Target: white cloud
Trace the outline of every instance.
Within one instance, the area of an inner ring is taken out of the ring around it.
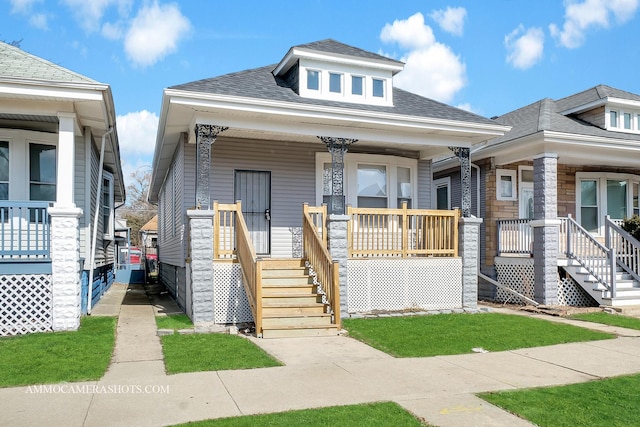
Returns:
[[[131,25],[125,37],[125,51],[129,59],[136,65],[144,67],[152,65],[167,55],[176,51],[179,40],[191,30],[191,23],[180,11],[176,4],[161,5],[156,1],[139,10]]]
[[[62,0],[72,11],[76,20],[86,32],[94,32],[100,30],[102,19],[109,8],[116,5],[120,16],[128,16],[130,12],[133,0]]]
[[[433,11],[429,16],[445,31],[457,36],[462,36],[464,31],[464,22],[467,12],[465,8],[461,7],[447,7],[447,9]]]
[[[622,24],[633,18],[639,5],[639,0],[586,0],[582,2],[578,2],[574,0],[565,0],[565,21],[561,29],[555,24],[550,24],[549,29],[553,37],[557,40],[559,44],[567,48],[576,48],[581,46],[584,42],[587,33],[590,29],[603,28],[607,28],[610,26],[612,17],[618,24]]]
[[[544,47],[544,33],[542,29],[538,28],[532,28],[526,29],[522,24],[505,37],[504,42],[507,49],[507,56],[506,60],[514,67],[520,69],[527,69],[533,66],[542,58]]]
[[[432,29],[428,26],[424,24],[424,18],[422,14],[418,12],[405,20],[396,20],[391,24],[386,24],[381,31],[380,37],[383,42],[396,42],[402,47],[411,49],[423,47],[431,45],[435,42],[435,38]]]
[[[404,70],[394,77],[394,83],[399,87],[418,94],[444,102],[450,102],[458,91],[466,85],[466,66],[450,47],[436,41],[431,28],[424,24],[424,18],[421,13],[417,13],[405,20],[397,20],[392,24],[386,24],[379,35],[382,41],[390,43],[397,43],[402,47],[408,50],[401,59],[405,64]]]
[[[42,13],[35,13],[37,14],[32,14],[29,19],[29,21],[30,25],[36,28],[43,30],[47,30],[48,28],[48,18],[46,14]]]
[[[123,159],[133,155],[152,155],[154,151],[159,118],[156,114],[143,109],[142,111],[128,113],[124,115],[119,115],[116,120],[121,156]]]
[[[470,112],[474,113],[474,111],[470,103],[466,102],[468,103],[463,103],[456,106],[457,108]]]
[[[43,0],[10,0],[11,8],[11,13],[19,13],[26,14],[30,13],[34,5],[41,2],[42,4]]]

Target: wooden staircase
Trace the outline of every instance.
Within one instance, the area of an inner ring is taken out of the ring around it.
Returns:
[[[264,338],[301,337],[338,335],[338,326],[332,323],[332,315],[327,312],[327,304],[323,304],[321,295],[317,293],[317,285],[314,285],[303,260],[299,259],[264,259],[262,263],[262,331],[255,331]]]

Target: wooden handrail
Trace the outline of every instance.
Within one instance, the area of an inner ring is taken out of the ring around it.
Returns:
[[[214,259],[236,259],[241,268],[244,287],[254,319],[257,336],[262,333],[262,260],[257,258],[242,212],[240,200],[234,204],[221,204],[214,202],[213,206],[215,211],[214,224]]]
[[[302,206],[310,216],[312,221],[316,228],[325,245],[327,244],[327,230],[326,226],[327,212],[327,205],[323,204],[318,207],[310,206],[306,203]]]
[[[347,207],[347,213],[351,218],[348,224],[348,239],[349,257],[369,257],[373,256],[396,257],[431,256],[458,257],[458,223],[460,216],[460,210],[442,210],[408,209],[405,202],[402,208],[396,209],[380,209]]]
[[[326,237],[326,225],[319,226],[312,216],[311,212],[316,212],[316,208],[311,208],[305,203],[303,206],[303,256],[311,266],[316,274],[316,279],[324,293],[333,314],[333,323],[340,327],[340,299],[338,261],[334,262],[323,239],[318,232],[318,229],[323,229]],[[326,223],[326,205],[323,215],[323,223]]]

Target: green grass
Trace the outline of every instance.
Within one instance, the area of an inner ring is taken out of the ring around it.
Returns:
[[[275,426],[310,427],[316,426],[321,427],[331,426],[350,427],[373,426],[393,427],[414,426],[419,427],[427,424],[422,423],[410,413],[394,402],[384,402],[367,404],[330,407],[316,409],[300,410],[286,412],[226,418],[183,424],[180,426],[207,427]]]
[[[159,329],[171,329],[175,330],[184,329],[189,329],[194,327],[194,325],[186,314],[176,314],[178,315],[158,316],[156,318],[156,324]]]
[[[260,348],[245,338],[234,335],[211,333],[213,334],[195,334],[183,335],[177,334],[161,336],[166,370],[170,374],[190,372],[261,368],[266,367],[281,366],[281,363],[270,356]]]
[[[471,353],[473,348],[479,347],[489,351],[500,351],[565,343],[607,339],[615,337],[613,335],[564,324],[553,323],[548,321],[523,316],[492,313],[482,314],[448,314],[358,319],[344,319],[343,324],[351,336],[393,356],[400,357],[422,357]]]
[[[638,408],[638,393],[640,389],[640,375],[633,375],[564,386],[479,394],[479,396],[489,402],[529,420],[539,426],[625,426],[638,425],[639,421]]]
[[[591,313],[584,313],[572,315],[568,318],[604,324],[632,329],[640,330],[640,319],[631,317],[601,312],[595,312]]]
[[[97,380],[103,376],[109,364],[113,351],[115,339],[116,317],[86,317],[81,319],[81,325],[78,331],[72,332],[38,333],[0,339],[0,387],[80,381]]]

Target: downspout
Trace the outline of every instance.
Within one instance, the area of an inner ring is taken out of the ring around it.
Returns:
[[[101,141],[101,147],[99,163],[98,185],[97,186],[94,205],[95,209],[93,223],[90,258],[89,269],[88,297],[87,300],[87,314],[91,315],[92,302],[93,282],[95,257],[97,237],[97,227],[98,223],[100,202],[102,179],[103,173],[104,157],[105,143],[106,137],[115,130],[112,126],[108,131],[103,134]]]
[[[476,217],[480,219],[480,167],[472,163],[470,163],[471,167],[475,169],[476,169],[477,173],[476,178],[476,190],[477,194],[476,201]]]

